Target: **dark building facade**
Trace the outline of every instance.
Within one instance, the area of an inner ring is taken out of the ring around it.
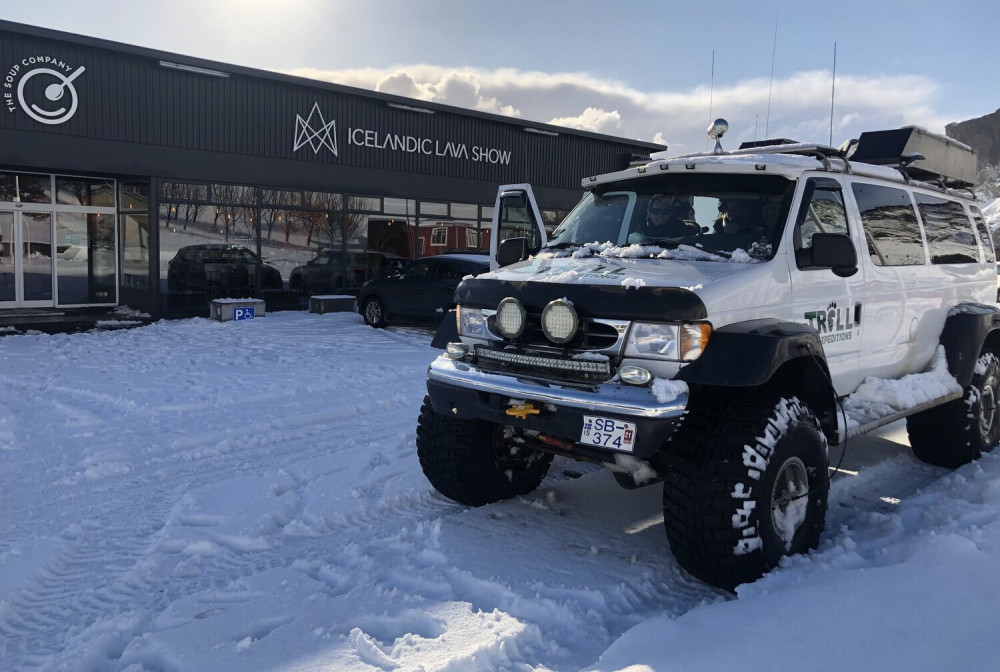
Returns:
[[[545,219],[554,223],[581,198],[580,177],[625,168],[632,158],[664,147],[192,58],[8,22],[0,23],[0,315],[14,311],[123,305],[159,316],[207,314],[208,298],[253,296],[265,299],[269,310],[303,305],[302,271],[329,263],[327,291],[350,291],[365,279],[405,259],[447,251],[489,248],[488,229],[498,184],[531,182]]]

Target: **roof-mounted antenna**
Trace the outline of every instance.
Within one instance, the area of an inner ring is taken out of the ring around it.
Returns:
[[[834,120],[834,107],[835,87],[836,69],[837,47],[837,42],[834,43],[833,67],[832,74],[831,97],[830,128],[829,145],[832,146],[832,136]]]
[[[770,76],[768,102],[766,119],[765,124],[765,134],[764,139],[768,139],[769,121],[769,117],[771,102],[771,97],[773,85],[774,62],[775,60],[776,44],[778,25],[778,16],[776,12],[775,28],[774,33],[772,52],[771,72]]]
[[[715,54],[715,50],[713,50],[712,53],[711,69],[710,90],[710,108],[708,117],[709,119],[709,126],[713,125],[712,124],[713,101],[714,93],[714,72]],[[707,149],[707,142],[706,147]]]

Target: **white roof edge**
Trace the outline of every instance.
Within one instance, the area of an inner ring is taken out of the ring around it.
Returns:
[[[744,151],[738,154],[697,154],[679,157],[665,157],[657,158],[655,153],[649,163],[610,173],[583,178],[580,185],[586,190],[605,183],[626,179],[641,179],[663,174],[689,170],[705,173],[723,172],[776,174],[795,180],[807,171],[818,171],[830,174],[855,175],[885,180],[904,185],[908,183],[896,168],[859,162],[849,162],[850,171],[845,170],[842,160],[832,156],[830,163],[832,170],[826,170],[822,161],[815,157],[796,154],[751,154]],[[941,192],[941,188],[936,184],[911,178],[908,184]],[[960,198],[970,198],[952,187],[944,193]],[[760,165],[766,166],[765,170],[758,169]]]

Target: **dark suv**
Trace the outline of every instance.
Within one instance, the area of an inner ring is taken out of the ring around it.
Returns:
[[[265,290],[282,289],[283,282],[279,271],[273,267],[262,263],[256,254],[245,247],[226,244],[202,244],[181,247],[168,264],[167,283],[170,292],[205,292],[212,296],[224,296],[236,293],[252,293],[256,287],[256,275],[261,272],[261,288]]]
[[[395,255],[376,252],[347,252],[345,262],[345,253],[338,250],[325,250],[305,264],[294,268],[289,277],[289,288],[307,294],[340,293],[351,290],[357,290],[369,279],[390,274],[400,269],[402,265],[402,258]]]

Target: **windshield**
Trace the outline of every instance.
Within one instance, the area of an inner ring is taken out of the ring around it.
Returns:
[[[588,194],[555,230],[546,247],[555,250],[597,245],[623,247],[636,245],[671,250],[682,250],[677,256],[691,258],[691,253],[699,251],[698,257],[707,260],[736,260],[763,261],[772,257],[782,232],[795,183],[781,176],[703,173],[695,175],[671,175],[606,185]],[[655,248],[643,256],[658,256]]]

